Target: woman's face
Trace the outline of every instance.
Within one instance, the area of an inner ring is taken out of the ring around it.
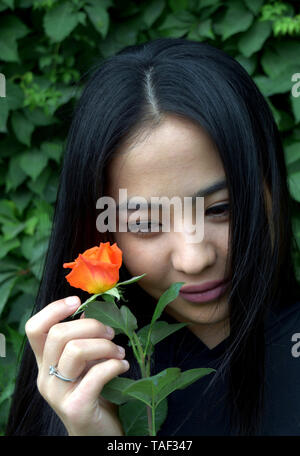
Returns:
[[[112,197],[119,204],[119,188],[127,189],[127,201],[132,197],[143,197],[148,200],[152,197],[179,197],[183,203],[185,196],[192,196],[197,192],[225,178],[225,172],[217,151],[209,137],[203,130],[186,120],[179,119],[174,116],[168,116],[159,126],[133,145],[123,145],[111,162],[108,171],[108,185],[106,194]],[[117,215],[117,232],[111,234],[123,253],[123,262],[132,276],[148,274],[137,283],[149,294],[157,300],[166,289],[174,282],[185,282],[184,286],[191,284],[200,284],[225,278],[225,266],[228,253],[229,219],[227,206],[216,209],[216,205],[229,204],[228,189],[224,188],[204,197],[204,238],[199,242],[191,242],[190,234],[183,229],[179,232],[174,231],[174,211],[170,211],[170,230],[166,232],[151,232],[151,227],[162,222],[162,211],[153,217],[150,210],[145,209],[138,221],[132,218],[132,212],[128,211],[127,222],[140,223],[144,229],[148,227],[148,233],[119,232]],[[228,319],[228,293],[212,301],[197,303],[188,301],[179,295],[173,302],[166,307],[165,311],[179,321],[194,322],[190,329],[200,337],[206,332],[216,333]],[[207,345],[215,346],[214,342],[207,336]],[[193,204],[193,224],[195,220],[196,206]]]

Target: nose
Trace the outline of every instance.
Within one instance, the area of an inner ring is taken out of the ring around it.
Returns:
[[[173,240],[172,245],[171,260],[173,268],[180,272],[187,274],[198,274],[215,263],[217,257],[217,253],[214,244],[204,238],[199,242],[191,243],[188,234],[184,233],[177,233],[173,232]]]

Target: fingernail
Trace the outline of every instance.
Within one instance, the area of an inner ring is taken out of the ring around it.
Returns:
[[[108,336],[112,337],[114,335],[114,331],[113,328],[112,328],[108,326],[106,326],[106,331],[108,335]]]
[[[122,346],[118,346],[118,351],[119,351],[121,355],[125,355],[125,350]]]
[[[69,307],[74,308],[78,306],[79,304],[79,298],[75,296],[70,296],[66,298],[65,297],[65,301],[66,305],[71,306]]]
[[[127,360],[122,360],[122,362],[124,365],[124,367],[129,368],[129,364]]]

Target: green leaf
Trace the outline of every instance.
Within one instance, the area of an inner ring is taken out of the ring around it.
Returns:
[[[46,166],[48,162],[48,157],[43,154],[39,151],[35,150],[31,152],[27,152],[22,155],[20,159],[20,165],[24,172],[29,176],[35,181],[36,179],[41,173]]]
[[[60,142],[52,141],[54,142],[46,141],[41,144],[41,153],[46,155],[51,159],[55,160],[58,164],[60,161],[62,154],[63,150],[62,143]]]
[[[155,321],[160,317],[165,307],[175,299],[177,298],[180,289],[185,282],[175,282],[161,295],[155,309],[150,325],[152,326]]]
[[[15,271],[8,271],[6,272],[0,272],[0,284],[9,278],[11,278],[15,276]]]
[[[260,50],[267,38],[271,35],[272,31],[272,23],[269,21],[263,22],[257,21],[252,24],[250,28],[244,33],[238,41],[237,45],[239,50],[244,56],[249,57],[254,53]]]
[[[27,181],[27,185],[30,190],[38,195],[42,198],[43,198],[43,193],[51,175],[51,171],[50,167],[45,167],[43,171],[39,174],[36,180],[31,180]],[[37,153],[37,151],[34,152]]]
[[[206,38],[215,39],[215,36],[213,32],[212,25],[212,19],[210,18],[204,21],[200,22],[197,26],[197,34],[201,37]]]
[[[148,274],[145,273],[139,276],[136,276],[128,280],[121,282],[117,283],[116,286],[117,287],[119,287],[121,285],[126,285],[131,284],[139,280],[146,275]]]
[[[119,416],[123,426],[124,431],[126,436],[138,436],[149,435],[148,425],[147,406],[136,399],[127,402],[119,407]],[[164,400],[156,407],[155,412],[155,421],[156,433],[160,430],[161,426],[167,417],[168,407],[167,400]]]
[[[106,293],[101,293],[101,295],[103,294],[110,295],[117,298],[119,301],[120,299],[120,294],[117,288],[118,287],[114,287],[106,291],[104,292]]]
[[[1,60],[8,62],[19,62],[17,40],[25,36],[30,32],[27,26],[21,22],[17,16],[10,15],[6,15],[0,18],[0,38]]]
[[[214,32],[222,36],[223,41],[227,39],[235,34],[248,30],[252,22],[254,17],[252,13],[248,10],[240,0],[231,0],[227,7],[227,9],[221,16],[218,20],[214,21]]]
[[[166,37],[179,37],[183,35],[188,32],[191,28],[193,24],[197,23],[197,17],[188,11],[182,11],[174,13],[168,14],[162,24],[158,28],[162,35]]]
[[[164,0],[151,0],[153,1],[146,2],[142,4],[142,14],[143,20],[148,28],[150,28],[153,24],[160,16],[162,13],[165,6],[165,4]]]
[[[264,0],[244,0],[244,2],[248,8],[253,14],[258,15],[259,11],[260,12],[262,5],[263,7]]]
[[[270,78],[274,79],[283,74],[287,76],[290,89],[292,85],[291,80],[291,75],[294,73],[299,72],[299,68],[298,61],[300,53],[300,42],[293,40],[289,40],[287,41],[283,41],[273,42],[271,46],[266,50],[262,56],[261,60],[261,64],[265,72]]]
[[[89,318],[94,318],[100,321],[104,324],[113,327],[115,330],[116,334],[121,333],[128,335],[128,332],[135,330],[137,327],[136,319],[130,311],[126,306],[122,306],[120,310],[115,303],[110,302],[106,302],[94,301],[88,305],[85,311],[85,315]]]
[[[97,0],[91,1],[93,0],[88,0],[88,4],[83,7],[87,13],[89,18],[97,32],[99,32],[104,39],[107,34],[109,26],[109,15],[104,6]]]
[[[26,178],[26,175],[20,166],[20,156],[18,155],[14,155],[10,160],[8,167],[8,172],[6,176],[6,191],[14,190],[22,184]]]
[[[276,94],[289,92],[291,89],[291,76],[295,71],[297,64],[293,63],[292,66],[284,67],[281,74],[276,72],[275,76],[270,77],[259,75],[253,77],[254,81],[262,92],[264,96],[268,97],[269,96]]]
[[[124,389],[123,393],[128,394],[150,406],[157,404],[157,400],[160,394],[160,390],[165,390],[166,386],[171,384],[179,377],[181,372],[179,368],[167,368],[156,375],[138,380]]]
[[[290,95],[290,100],[292,109],[296,123],[300,123],[300,89],[297,91],[299,92],[299,96],[297,97],[296,97],[291,94]],[[298,83],[299,85],[299,82]]]
[[[23,113],[18,111],[14,111],[11,120],[13,129],[16,136],[19,141],[24,144],[28,146],[32,145],[31,144],[31,136],[34,130],[34,125],[27,119]]]
[[[20,191],[20,190],[10,194],[11,198],[15,205],[18,211],[18,215],[22,215],[22,214],[24,210],[32,199],[33,194],[32,196],[31,192],[24,190]]]
[[[0,97],[0,133],[6,133],[7,131],[7,122],[9,113],[9,109],[8,102],[6,98]],[[0,49],[1,47],[1,40],[0,42]]]
[[[174,12],[186,10],[188,7],[188,0],[168,0],[168,4],[172,11]]]
[[[33,110],[31,110],[27,107],[26,106],[23,110],[23,111],[28,120],[33,124],[37,126],[45,126],[53,124],[58,122],[57,118],[53,117],[55,116],[46,115],[43,109],[37,107]]]
[[[143,347],[145,350],[148,337],[148,332],[151,327],[150,339],[153,346],[173,333],[177,331],[183,327],[187,326],[190,323],[180,323],[170,324],[164,321],[156,321],[152,326],[149,324],[140,329],[137,333]]]
[[[166,384],[159,388],[159,392],[156,400],[158,404],[170,394],[174,391],[179,389],[183,389],[185,388],[199,379],[211,373],[211,372],[215,372],[215,369],[207,368],[196,368],[192,369],[182,372],[180,372],[180,376],[174,379],[174,381]]]
[[[22,89],[17,84],[13,83],[8,79],[6,82],[6,97],[9,109],[11,110],[15,110],[23,107],[24,101],[24,94]]]
[[[122,305],[120,311],[122,316],[123,322],[123,326],[125,334],[132,334],[133,331],[138,328],[137,321],[135,317],[128,307],[124,305]]]
[[[78,13],[74,9],[72,3],[67,1],[61,1],[52,8],[48,10],[44,17],[43,22],[44,28],[47,36],[52,39],[53,42],[59,42],[64,40],[73,30],[77,25],[79,21]]]
[[[11,291],[15,284],[18,279],[19,278],[15,276],[1,283],[0,288],[0,317],[4,309],[6,303],[10,295]]]
[[[256,68],[257,64],[257,56],[255,55],[253,55],[249,58],[246,57],[242,55],[239,55],[234,58],[244,67],[244,69],[249,73],[247,74],[252,75],[254,72]]]
[[[14,0],[2,0],[2,4],[3,3],[9,7],[9,8],[13,10],[14,8]]]
[[[199,379],[213,372],[216,372],[216,370],[212,368],[193,368],[195,369],[191,369],[181,372],[181,376],[176,380],[176,389],[181,389],[179,390],[185,389],[185,388]]]
[[[300,161],[300,142],[295,142],[288,145],[285,145],[284,149],[285,157],[285,161],[288,168],[291,172],[293,168],[297,161]]]
[[[297,173],[290,174],[288,177],[288,185],[291,196],[297,201],[300,202],[300,172],[295,172]]]
[[[101,394],[104,398],[113,403],[119,405],[123,404],[125,402],[133,400],[132,397],[123,393],[124,389],[136,382],[136,381],[125,377],[116,377],[106,383],[102,389]]]
[[[4,240],[7,241],[12,239],[15,237],[24,230],[25,226],[26,226],[24,222],[23,223],[19,222],[13,222],[7,221],[4,225],[3,223],[2,229],[4,236]]]
[[[16,248],[20,246],[20,241],[17,239],[15,239],[5,240],[4,237],[0,236],[0,259],[4,258],[7,254],[7,253]],[[1,277],[1,273],[0,275]]]

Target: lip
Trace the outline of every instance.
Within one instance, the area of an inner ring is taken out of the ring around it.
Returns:
[[[216,299],[222,295],[223,295],[227,288],[229,284],[229,280],[225,281],[224,280],[220,281],[208,282],[202,285],[193,285],[182,287],[179,293],[182,298],[191,302],[207,302]]]
[[[206,291],[213,289],[226,282],[228,281],[226,280],[223,279],[223,280],[212,281],[197,285],[189,285],[181,287],[180,292],[187,293],[203,292]]]

